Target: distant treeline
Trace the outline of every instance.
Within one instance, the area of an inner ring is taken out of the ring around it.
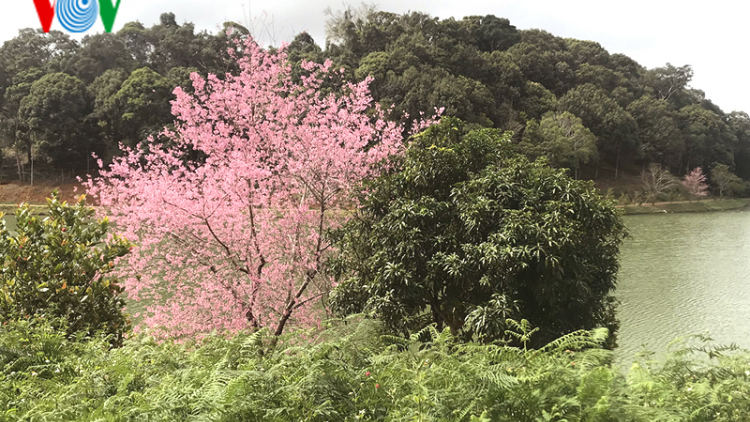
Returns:
[[[699,166],[709,172],[716,164],[724,164],[745,180],[750,179],[750,117],[743,112],[726,113],[689,84],[694,73],[689,65],[647,69],[623,54],[611,54],[596,42],[561,38],[540,30],[518,30],[508,20],[490,15],[443,19],[417,12],[401,15],[364,7],[329,13],[325,49],[304,32],[297,35],[288,47],[289,59],[296,68],[302,59],[320,62],[331,58],[334,66],[345,68],[344,79],[330,82],[333,91],[345,81],[373,77],[371,88],[374,99],[390,109],[394,120],[445,107],[444,115],[456,116],[472,124],[512,130],[519,149],[532,157],[547,156],[552,165],[569,168],[575,177],[617,179],[624,173],[636,174],[653,162],[680,176]],[[93,151],[106,158],[117,153],[119,144],[135,146],[171,123],[170,102],[174,86],[190,87],[190,72],[222,74],[235,70],[227,49],[229,38],[245,38],[250,32],[239,24],[227,22],[219,33],[195,32],[193,23],[178,25],[172,13],[162,15],[159,23],[147,29],[139,22],[127,23],[118,33],[88,35],[79,43],[62,33],[26,29],[0,47],[0,132],[4,162],[14,162],[16,176],[25,179],[32,157],[48,170],[82,173],[92,168],[87,158]]]

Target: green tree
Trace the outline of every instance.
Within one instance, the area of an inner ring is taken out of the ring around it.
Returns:
[[[157,134],[169,123],[173,120],[170,102],[173,98],[172,92],[174,88],[167,79],[147,67],[133,71],[124,82],[114,98],[122,114],[124,142],[131,146],[145,140],[148,136]]]
[[[83,195],[74,206],[61,201],[55,192],[48,202],[48,216],[44,218],[35,217],[28,205],[21,206],[16,213],[17,228],[11,232],[3,218],[0,227],[0,260],[0,316],[3,320],[23,318],[34,315],[50,318],[59,317],[67,320],[69,334],[81,332],[91,335],[98,331],[113,335],[111,342],[116,345],[122,343],[122,333],[129,331],[129,321],[123,310],[122,288],[117,284],[117,279],[108,275],[113,271],[116,259],[129,253],[131,245],[127,240],[116,235],[108,240],[109,224],[107,220],[96,220],[93,208],[85,206]]]
[[[587,83],[570,90],[558,102],[559,110],[568,111],[581,118],[583,124],[593,132],[599,140],[599,152],[601,157],[605,159],[615,167],[614,177],[618,179],[620,166],[623,155],[632,158],[637,148],[637,140],[636,136],[637,126],[632,116],[621,107],[600,88],[595,85]]]
[[[105,142],[111,149],[117,148],[118,144],[123,141],[124,137],[122,104],[116,100],[116,96],[125,80],[128,78],[128,73],[120,69],[109,69],[97,77],[88,87],[89,94],[94,100],[93,114],[90,116],[97,121],[98,126],[102,128]]]
[[[685,173],[696,166],[706,167],[714,163],[721,163],[731,167],[735,165],[733,151],[737,142],[737,136],[725,122],[723,116],[698,104],[694,104],[683,108],[678,111],[678,115],[682,122],[683,127],[682,131],[685,136],[685,153],[682,162]]]
[[[34,142],[49,162],[58,168],[79,169],[85,166],[89,153],[96,150],[98,141],[93,123],[84,120],[91,112],[90,103],[85,85],[81,80],[63,73],[54,73],[46,75],[33,83],[28,95],[21,100],[19,116],[28,127]]]
[[[148,30],[140,21],[126,23],[116,34],[119,39],[124,43],[128,56],[127,58],[133,62],[137,68],[149,65],[149,53],[154,50],[154,45]]]
[[[733,173],[727,164],[717,164],[711,169],[710,179],[716,187],[718,189],[719,195],[722,199],[725,195],[729,196],[733,196],[736,194],[741,193],[745,190],[746,186],[745,182]]]
[[[574,178],[578,179],[580,166],[596,159],[597,155],[596,137],[584,126],[579,118],[569,112],[558,113],[554,112],[547,112],[539,122],[533,121],[529,122],[523,136],[523,141],[520,146],[523,152],[531,156],[546,156],[550,163],[556,167],[566,167],[573,170]]]
[[[613,296],[619,246],[625,232],[618,213],[612,204],[602,199],[590,182],[573,181],[560,170],[551,169],[541,160],[533,163],[513,152],[507,135],[491,128],[467,132],[461,120],[444,118],[441,123],[412,138],[398,170],[365,186],[358,216],[335,234],[341,248],[341,256],[331,264],[340,282],[332,298],[333,309],[341,313],[365,312],[382,320],[395,332],[405,334],[416,332],[432,323],[449,328],[454,335],[467,339],[477,336],[487,341],[504,336],[506,318],[527,319],[540,329],[539,344],[571,331],[604,326],[616,331]]]
[[[628,105],[627,110],[633,117],[637,125],[637,135],[640,145],[640,152],[647,163],[654,162],[662,165],[674,171],[680,172],[682,159],[685,153],[685,138],[680,129],[680,122],[677,115],[671,108],[669,103],[665,100],[661,100],[645,95]]]
[[[20,72],[13,77],[13,83],[5,91],[2,112],[2,135],[5,140],[4,144],[14,148],[18,174],[20,181],[25,181],[25,176],[24,165],[21,159],[22,152],[26,154],[27,163],[31,163],[32,157],[32,141],[29,135],[29,129],[26,121],[20,117],[19,112],[22,100],[29,95],[33,83],[40,79],[44,74],[41,69],[33,67]]]
[[[485,16],[468,16],[463,18],[463,21],[469,25],[469,29],[475,38],[477,47],[482,51],[486,52],[501,51],[506,50],[516,43],[520,41],[521,37],[515,26],[511,25],[509,20],[504,18],[499,18],[493,15],[487,15]]]
[[[685,65],[680,67],[676,67],[667,62],[666,66],[652,69],[647,71],[645,81],[647,85],[652,87],[656,93],[658,99],[665,100],[669,100],[674,95],[687,88],[689,83],[692,79],[694,73],[690,65]]]
[[[94,80],[106,71],[110,69],[120,69],[129,72],[135,67],[135,63],[132,57],[128,53],[123,37],[110,33],[98,33],[100,34],[88,35],[83,38],[81,48],[77,55],[75,65],[76,72],[75,75],[87,84],[91,84]]]
[[[737,143],[734,149],[734,160],[736,168],[736,174],[745,180],[750,180],[750,116],[744,112],[734,111],[727,116],[727,123],[737,138]]]

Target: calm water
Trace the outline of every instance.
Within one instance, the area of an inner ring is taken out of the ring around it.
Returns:
[[[626,360],[642,349],[641,345],[645,343],[650,351],[663,352],[669,343],[678,336],[708,332],[716,342],[726,344],[733,342],[742,347],[750,347],[750,211],[735,212],[699,213],[629,216],[624,220],[633,238],[626,240],[622,250],[619,284],[616,295],[621,302],[619,313],[621,328],[618,341],[620,347],[617,354]]]

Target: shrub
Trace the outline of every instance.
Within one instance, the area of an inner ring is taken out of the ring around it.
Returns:
[[[33,215],[30,207],[26,204],[19,207],[16,214],[17,229],[11,231],[4,219],[0,228],[0,254],[3,264],[0,273],[0,315],[4,321],[36,317],[61,318],[68,322],[64,328],[68,334],[79,333],[90,335],[99,330],[111,336],[112,344],[121,344],[123,333],[129,330],[130,324],[123,310],[122,288],[117,284],[117,279],[108,276],[115,266],[116,259],[127,254],[132,244],[116,235],[106,240],[110,226],[106,219],[93,220],[94,210],[86,206],[82,195],[73,206],[61,201],[56,192],[48,202],[47,215],[43,218]]]
[[[613,333],[617,327],[611,293],[614,289],[619,245],[625,231],[613,201],[604,200],[590,182],[572,180],[564,171],[550,168],[543,159],[532,162],[513,152],[507,135],[492,129],[465,131],[461,121],[445,117],[441,123],[412,138],[398,172],[374,180],[363,192],[359,212],[337,235],[342,248],[339,260],[331,262],[340,282],[332,298],[334,309],[341,313],[367,313],[383,320],[394,332],[409,335],[432,323],[468,340],[477,336],[487,341],[503,337],[506,318],[527,319],[541,330],[535,339],[536,346],[572,331],[607,326]]]

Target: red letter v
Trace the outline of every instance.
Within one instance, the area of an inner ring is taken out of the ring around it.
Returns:
[[[51,30],[50,29],[54,15],[54,0],[52,4],[50,4],[49,0],[33,0],[44,32],[47,33]]]

